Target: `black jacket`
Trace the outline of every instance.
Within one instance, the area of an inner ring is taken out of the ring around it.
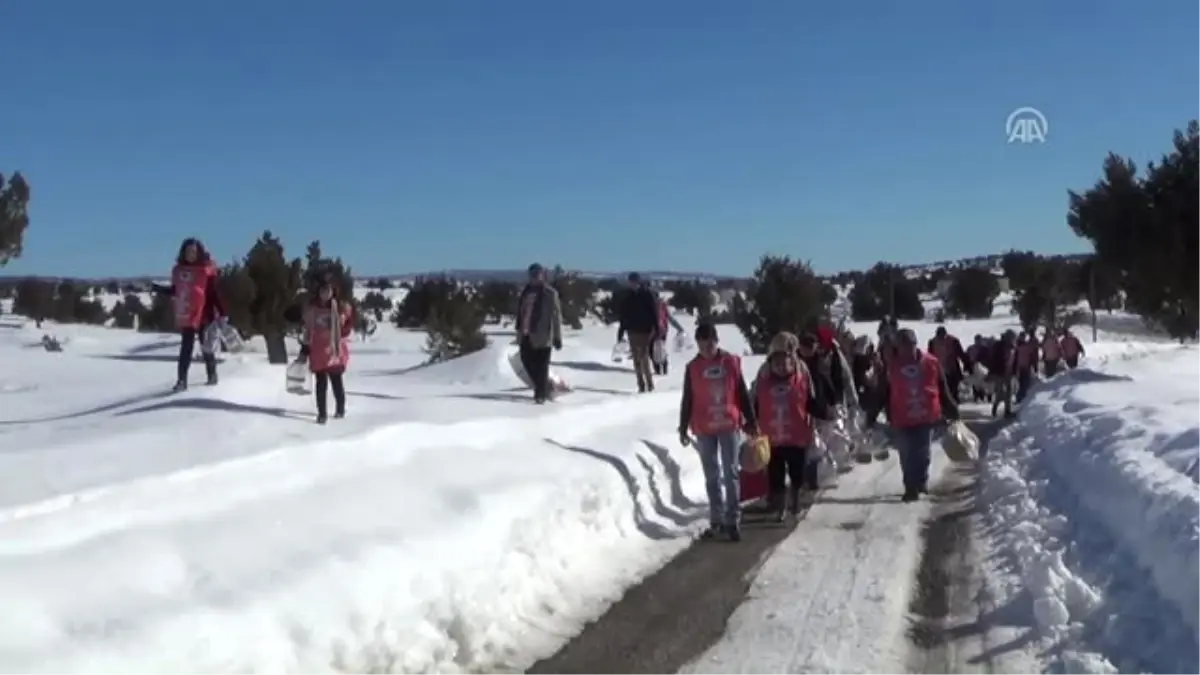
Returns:
[[[627,292],[621,300],[618,313],[619,325],[617,338],[620,342],[626,333],[633,333],[652,334],[657,332],[658,320],[658,308],[656,295],[649,289],[643,286]]]
[[[823,355],[816,353],[809,357],[800,357],[807,367],[812,376],[814,387],[817,397],[823,405],[829,407],[839,405],[844,401],[845,384],[839,358],[836,351],[831,353],[828,372],[822,367]]]

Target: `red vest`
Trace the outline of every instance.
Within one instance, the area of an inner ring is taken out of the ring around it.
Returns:
[[[786,378],[781,378],[769,372],[763,374],[756,383],[755,392],[760,429],[767,435],[772,447],[787,446],[810,447],[814,438],[813,421],[808,409],[811,386],[810,374],[803,370],[799,370]]]
[[[197,329],[203,324],[209,279],[217,274],[214,264],[178,264],[173,268],[171,276],[174,294],[174,305],[176,325],[179,329],[188,328]]]
[[[1081,345],[1078,340],[1078,339],[1073,336],[1067,336],[1062,338],[1061,345],[1062,352],[1064,357],[1069,359],[1077,357],[1081,351]]]
[[[916,362],[900,363],[900,359],[894,359],[889,369],[889,406],[891,425],[896,428],[906,428],[937,423],[942,418],[941,397],[942,369],[936,357],[922,352]]]
[[[669,309],[668,305],[665,301],[659,300],[657,307],[657,325],[660,338],[667,335],[669,327]]]
[[[1042,357],[1044,361],[1053,361],[1059,359],[1061,355],[1061,345],[1059,341],[1051,336],[1049,336],[1042,341]]]
[[[740,358],[721,349],[712,359],[698,355],[688,364],[687,371],[692,393],[690,425],[692,432],[699,436],[708,436],[737,430],[743,425],[742,416],[738,401],[738,391],[743,385]]]

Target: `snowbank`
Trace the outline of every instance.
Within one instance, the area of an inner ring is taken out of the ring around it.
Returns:
[[[490,672],[522,669],[552,652],[620,597],[626,587],[663,564],[689,541],[684,524],[703,517],[654,503],[654,494],[701,490],[698,463],[681,451],[682,466],[670,467],[640,438],[672,443],[654,415],[674,407],[666,396],[631,411],[627,404],[570,408],[536,421],[472,420],[454,428],[415,424],[376,431],[361,438],[294,448],[120,487],[61,510],[10,518],[0,526],[0,670],[27,672]],[[615,463],[657,469],[613,471]]]
[[[637,582],[680,551],[706,516],[697,505],[704,488],[696,453],[679,448],[673,428],[679,404],[675,378],[632,404],[633,373],[607,361],[613,335],[609,329],[571,332],[555,361],[580,387],[551,406],[535,406],[505,360],[509,342],[500,334],[488,349],[451,362],[415,368],[423,335],[382,327],[375,341],[383,349],[355,351],[348,385],[349,417],[326,426],[313,424],[313,399],[286,394],[280,367],[232,358],[222,366],[220,386],[166,395],[174,374],[174,341],[133,332],[79,326],[72,334],[89,347],[58,354],[23,347],[27,331],[0,331],[3,451],[0,455],[0,672],[517,672],[552,653]]]
[[[987,462],[985,490],[995,540],[1015,564],[1018,590],[1030,593],[1036,622],[1044,636],[1058,645],[1059,666],[1073,672],[1138,671],[1197,672],[1198,599],[1200,595],[1200,499],[1197,492],[1200,434],[1196,411],[1200,401],[1200,354],[1195,347],[1146,346],[1113,350],[1089,367],[1058,376],[1038,386],[1021,410],[1020,425],[1004,432],[993,442]]]

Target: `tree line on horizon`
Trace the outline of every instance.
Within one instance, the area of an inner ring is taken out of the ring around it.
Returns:
[[[1060,328],[1080,318],[1067,311],[1086,299],[1092,311],[1121,309],[1141,316],[1147,323],[1179,339],[1197,338],[1200,295],[1198,275],[1198,161],[1200,150],[1196,120],[1174,133],[1170,150],[1140,171],[1133,161],[1111,152],[1102,163],[1100,179],[1085,191],[1068,191],[1066,225],[1094,248],[1087,256],[1043,256],[1027,250],[1003,253],[999,264],[1013,297],[1013,310],[1023,326]],[[273,361],[287,360],[283,338],[296,329],[284,320],[284,309],[303,300],[317,274],[333,274],[342,294],[358,307],[358,330],[367,332],[372,321],[428,333],[426,348],[431,360],[442,360],[485,347],[484,325],[512,321],[520,286],[514,282],[492,281],[470,284],[445,276],[420,277],[399,285],[409,291],[396,303],[385,292],[393,283],[379,277],[364,284],[369,290],[362,298],[354,298],[352,270],[341,258],[326,256],[319,241],[310,242],[302,256],[289,257],[281,240],[268,230],[255,240],[244,257],[221,266],[220,287],[232,324],[247,338],[263,336]],[[799,333],[831,320],[877,321],[888,315],[906,321],[927,319],[921,295],[945,288],[939,319],[990,317],[1000,290],[1000,278],[988,268],[969,265],[911,276],[904,266],[881,262],[864,271],[820,277],[808,262],[783,255],[764,255],[747,283],[723,282],[720,288],[739,288],[726,310],[716,311],[715,287],[700,281],[672,280],[661,285],[672,293],[670,304],[701,319],[737,326],[755,352],[763,352],[771,336],[784,329]],[[159,332],[174,331],[170,298],[154,295],[147,304],[135,287],[112,282],[101,288],[77,281],[24,278],[0,284],[0,297],[13,296],[13,312],[39,320],[101,324]],[[578,329],[587,316],[612,324],[625,286],[617,280],[585,278],[557,266],[549,277],[562,299],[565,324]],[[6,179],[0,174],[0,267],[21,255],[24,236],[30,223],[31,186],[19,172]],[[847,318],[831,316],[840,288],[849,285]],[[96,298],[100,291],[122,296],[110,311]]]

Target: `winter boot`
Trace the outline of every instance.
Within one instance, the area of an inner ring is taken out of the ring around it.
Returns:
[[[215,356],[211,354],[204,354],[203,357],[207,378],[206,383],[209,386],[215,386],[218,382],[217,367]]]
[[[740,542],[742,538],[740,524],[725,525],[725,533],[729,541],[735,543]]]
[[[723,533],[724,527],[719,524],[710,524],[710,526],[703,531],[700,536],[700,539],[705,540],[713,540]]]
[[[785,521],[788,512],[787,507],[786,494],[781,492],[771,494],[768,499],[769,511],[773,516],[775,521],[781,523]]]
[[[189,384],[184,380],[178,380],[173,387],[172,391],[176,393],[182,392],[187,390]]]
[[[789,490],[788,499],[789,503],[788,506],[790,513],[794,516],[798,516],[805,505],[803,501],[802,491],[800,486],[791,486]]]
[[[316,423],[324,426],[327,422],[327,416],[323,413],[319,413],[316,418]]]

